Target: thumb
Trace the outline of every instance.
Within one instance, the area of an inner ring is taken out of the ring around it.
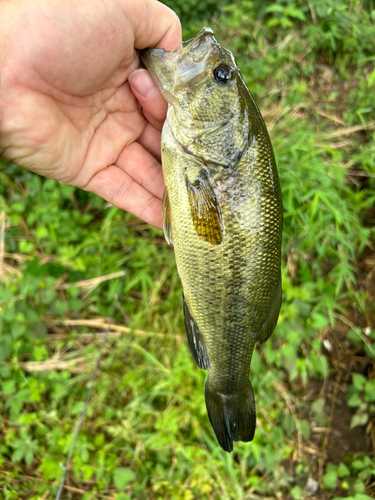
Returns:
[[[134,38],[134,47],[139,50],[150,47],[159,47],[170,51],[174,51],[182,41],[181,24],[177,14],[165,5],[156,0],[145,0],[141,2],[138,0],[122,0],[123,7],[128,18],[133,28]]]

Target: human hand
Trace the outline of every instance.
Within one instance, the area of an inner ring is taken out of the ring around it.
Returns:
[[[130,212],[156,227],[162,228],[161,203],[164,186],[160,162],[160,130],[165,117],[167,105],[146,71],[141,69],[137,50],[155,46],[173,51],[181,41],[180,21],[171,10],[155,0],[64,0],[3,0],[0,4],[0,156],[41,175],[96,193],[114,205]]]

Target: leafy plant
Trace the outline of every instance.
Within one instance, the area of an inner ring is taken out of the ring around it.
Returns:
[[[375,462],[366,456],[356,455],[346,459],[346,465],[343,461],[338,465],[328,464],[326,473],[323,478],[324,487],[329,490],[335,490],[339,488],[347,493],[344,498],[353,498],[355,499],[366,500],[370,498],[366,493],[366,484],[374,473]],[[335,497],[335,500],[341,499],[343,497]]]
[[[348,406],[357,409],[351,420],[351,428],[366,425],[370,419],[375,416],[375,379],[367,380],[365,376],[359,373],[353,373],[353,382],[346,393]]]

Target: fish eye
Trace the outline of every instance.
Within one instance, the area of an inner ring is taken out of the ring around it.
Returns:
[[[221,84],[225,84],[232,80],[234,75],[234,69],[231,67],[225,64],[221,64],[215,68],[213,72],[214,79],[219,83]]]

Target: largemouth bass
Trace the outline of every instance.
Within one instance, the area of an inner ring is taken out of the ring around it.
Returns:
[[[232,54],[217,42],[211,29],[204,28],[187,46],[173,53],[160,49],[147,49],[141,53],[143,62],[169,104],[167,116],[162,132],[162,162],[166,188],[163,200],[163,221],[165,237],[174,246],[177,268],[183,287],[183,304],[187,337],[192,356],[200,368],[209,371],[204,392],[208,415],[219,443],[225,451],[232,452],[234,441],[252,441],[255,432],[256,414],[253,389],[249,379],[250,364],[255,343],[267,341],[276,325],[281,303],[281,252],[282,204],[280,187],[274,155],[266,127],[256,104],[245,84]]]

